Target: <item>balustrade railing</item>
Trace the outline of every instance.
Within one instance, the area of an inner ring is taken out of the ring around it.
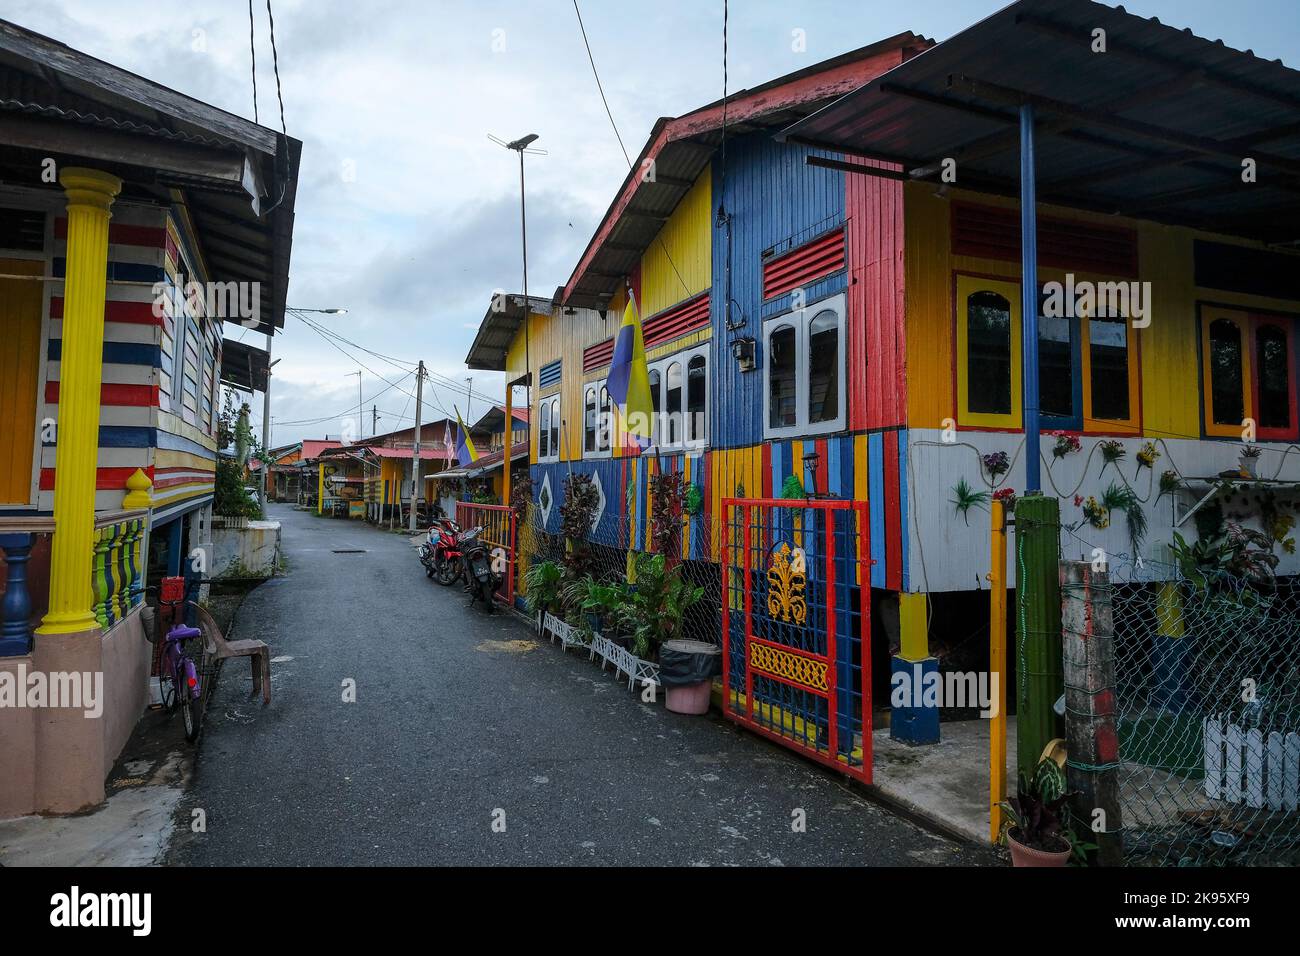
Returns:
[[[148,510],[107,512],[96,517],[94,543],[91,561],[92,612],[101,627],[107,629],[128,615],[142,600],[142,594],[135,590],[143,584],[142,545],[147,526]],[[33,551],[42,537],[52,537],[55,525],[51,516],[0,517],[0,549],[5,563],[3,601],[0,605],[0,656],[18,656],[30,653],[34,605],[29,568]]]
[[[108,628],[122,619],[144,599],[138,588],[143,584],[144,567],[141,558],[141,546],[145,532],[147,511],[107,513],[97,517],[94,551],[92,566],[93,612],[101,627]]]

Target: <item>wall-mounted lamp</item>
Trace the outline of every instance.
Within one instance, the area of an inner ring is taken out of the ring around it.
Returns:
[[[750,337],[742,337],[731,341],[731,350],[741,372],[753,371],[756,367],[755,356],[755,340]]]

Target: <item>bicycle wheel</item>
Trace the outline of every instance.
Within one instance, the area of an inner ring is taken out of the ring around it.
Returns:
[[[196,699],[187,688],[181,693],[181,709],[186,741],[191,743],[195,742],[199,735],[201,728],[203,708],[201,699]]]

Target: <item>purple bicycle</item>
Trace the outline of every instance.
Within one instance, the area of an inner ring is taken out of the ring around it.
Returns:
[[[178,588],[171,583],[183,579],[164,579],[162,593],[156,587],[140,589],[158,599],[158,605],[172,608],[175,622],[163,637],[163,645],[160,664],[160,688],[163,707],[168,714],[180,708],[187,742],[194,743],[200,735],[203,713],[203,688],[200,668],[187,644],[198,640],[198,655],[203,656],[202,635],[201,629],[185,625],[179,611],[184,602],[183,584]],[[156,619],[146,623],[146,637],[153,645],[158,643]]]

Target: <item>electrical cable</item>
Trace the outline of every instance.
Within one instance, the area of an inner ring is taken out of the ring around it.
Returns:
[[[273,64],[282,130],[283,134],[287,136],[287,128],[285,122],[284,105],[282,96],[280,76],[278,69],[278,52],[276,46],[274,27],[274,20],[271,5],[271,0],[267,0],[270,39],[273,56]]]
[[[251,65],[252,85],[254,112],[254,122],[259,123],[259,116],[257,92],[255,43],[253,0],[249,0],[248,6],[249,14],[249,30]]]

